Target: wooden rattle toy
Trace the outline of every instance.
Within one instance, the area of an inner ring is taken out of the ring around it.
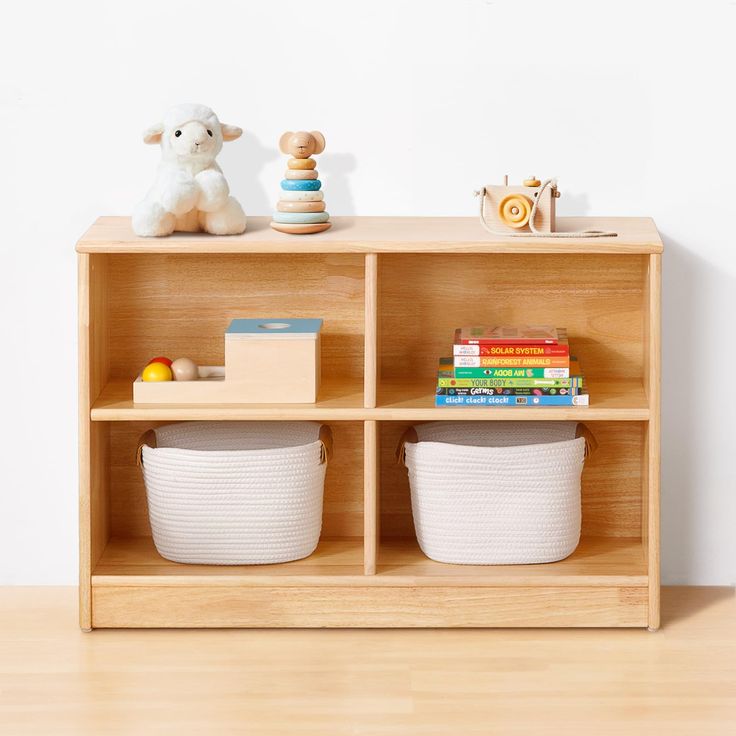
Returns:
[[[326,146],[324,136],[318,131],[285,132],[281,137],[279,147],[282,152],[291,156],[287,163],[287,170],[281,184],[281,195],[270,226],[278,231],[290,234],[307,234],[321,232],[330,228],[329,215],[326,211],[315,161],[311,156],[322,152]]]

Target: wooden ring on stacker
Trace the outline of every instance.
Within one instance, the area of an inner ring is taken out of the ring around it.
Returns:
[[[498,214],[499,218],[502,222],[510,227],[517,229],[521,228],[527,225],[529,221],[533,205],[530,199],[524,195],[516,193],[507,195],[502,199],[498,206]]]

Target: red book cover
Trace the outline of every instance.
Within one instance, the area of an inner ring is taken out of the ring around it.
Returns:
[[[453,353],[456,357],[460,356],[489,357],[495,356],[502,357],[569,357],[569,345],[562,341],[556,345],[509,345],[481,344],[477,345],[469,344],[454,344]]]
[[[456,332],[455,343],[460,344],[486,344],[509,345],[556,345],[560,341],[557,328],[550,326],[507,326],[485,327],[472,326],[459,328]]]

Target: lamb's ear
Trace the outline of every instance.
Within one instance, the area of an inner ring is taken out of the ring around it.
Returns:
[[[315,140],[316,146],[314,153],[318,154],[324,151],[326,143],[325,144],[325,139],[321,132],[317,131],[311,131],[311,134]]]
[[[161,142],[161,140],[164,128],[163,123],[159,123],[148,128],[143,135],[143,141],[147,144],[156,144]]]
[[[289,153],[288,146],[288,141],[294,133],[290,131],[286,131],[280,138],[279,143],[279,148],[282,153],[287,154]]]
[[[222,123],[221,128],[222,136],[224,141],[230,141],[234,140],[238,138],[242,135],[243,131],[240,127],[232,125]]]

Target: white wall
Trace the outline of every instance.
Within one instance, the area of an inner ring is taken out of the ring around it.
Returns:
[[[200,101],[213,107],[223,120],[244,126],[248,134],[222,152],[222,166],[249,214],[267,214],[284,166],[275,144],[285,128],[317,128],[325,132],[329,147],[319,161],[332,214],[474,215],[473,189],[508,172],[517,177],[531,173],[560,176],[562,213],[652,215],[664,236],[663,577],[669,583],[732,584],[736,583],[736,484],[734,480],[731,379],[736,373],[736,242],[723,216],[734,208],[733,86],[735,2],[528,2],[465,0],[451,2],[143,2],[68,1],[11,3],[3,9],[0,60],[0,210],[3,214],[0,272],[3,324],[0,551],[0,583],[74,583],[76,578],[76,348],[75,239],[98,214],[126,214],[150,184],[158,149],[142,145],[139,133],[174,102]]]

